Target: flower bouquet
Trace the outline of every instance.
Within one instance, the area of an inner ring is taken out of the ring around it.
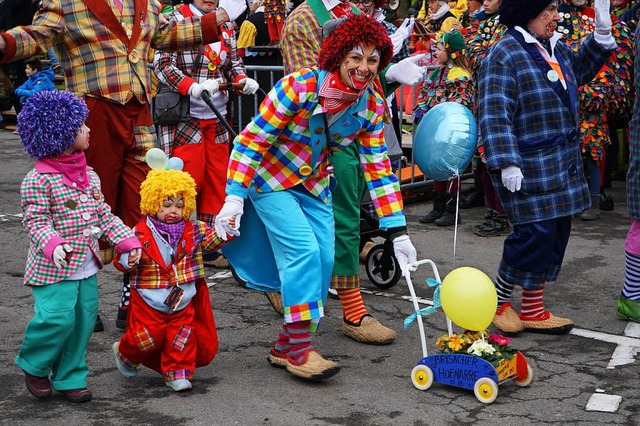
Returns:
[[[514,358],[517,350],[509,345],[511,339],[499,334],[491,334],[490,336],[486,330],[481,332],[469,331],[460,334],[444,335],[437,340],[436,345],[439,349],[441,353],[452,354],[450,353],[470,354],[481,358],[487,361],[497,368],[502,360],[510,360]]]

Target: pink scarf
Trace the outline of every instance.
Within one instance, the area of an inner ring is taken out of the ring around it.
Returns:
[[[43,158],[37,161],[35,167],[38,172],[43,173],[61,173],[63,178],[63,183],[67,186],[78,189],[83,191],[89,187],[89,178],[87,171],[86,157],[84,152],[76,152],[72,154],[60,154],[55,157]]]

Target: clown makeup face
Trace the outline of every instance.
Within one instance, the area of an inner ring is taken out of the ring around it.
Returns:
[[[438,42],[436,45],[436,57],[438,61],[438,63],[442,65],[447,63],[448,59],[448,55],[445,48],[443,44]]]
[[[194,6],[204,13],[206,14],[211,12],[217,9],[218,5],[218,0],[193,0],[193,2]]]
[[[83,123],[79,130],[77,131],[76,138],[74,144],[70,146],[67,150],[64,151],[65,154],[73,154],[74,152],[83,151],[87,150],[89,146],[90,133],[90,129]]]
[[[360,91],[374,78],[378,71],[380,60],[380,55],[375,46],[356,46],[348,53],[340,65],[340,76],[343,83],[353,89]]]
[[[486,14],[491,15],[497,13],[499,9],[501,2],[501,0],[484,0],[483,2],[483,6]]]
[[[529,29],[535,33],[538,38],[545,40],[550,39],[553,35],[557,27],[557,22],[561,19],[557,7],[557,2],[554,1],[535,18],[531,20],[528,24]]]
[[[162,222],[166,223],[171,224],[179,222],[183,218],[184,202],[182,196],[173,196],[167,198],[160,207],[160,208],[156,214],[156,219]]]

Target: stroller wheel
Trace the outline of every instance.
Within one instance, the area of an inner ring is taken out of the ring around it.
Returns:
[[[391,246],[387,247],[383,244],[379,244],[370,249],[366,259],[365,266],[366,272],[369,279],[377,288],[386,289],[393,287],[399,280],[401,276],[401,270],[395,257]]]

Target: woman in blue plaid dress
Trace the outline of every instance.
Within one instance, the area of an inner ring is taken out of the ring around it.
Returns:
[[[589,35],[576,53],[557,40],[561,37],[555,30],[560,19],[556,0],[503,0],[500,10],[500,22],[508,28],[507,33],[489,52],[480,69],[478,99],[480,128],[482,133],[489,171],[509,220],[513,225],[513,232],[506,238],[495,284],[498,295],[498,309],[492,324],[503,332],[514,333],[525,331],[559,334],[568,333],[575,326],[571,320],[554,316],[543,307],[543,294],[546,283],[555,281],[559,273],[570,234],[572,216],[590,207],[589,191],[583,174],[578,135],[578,87],[590,81],[617,45],[611,34],[611,18],[609,14],[609,0],[595,0],[596,31]],[[517,314],[511,303],[512,290],[516,284],[522,287],[521,313]]]

